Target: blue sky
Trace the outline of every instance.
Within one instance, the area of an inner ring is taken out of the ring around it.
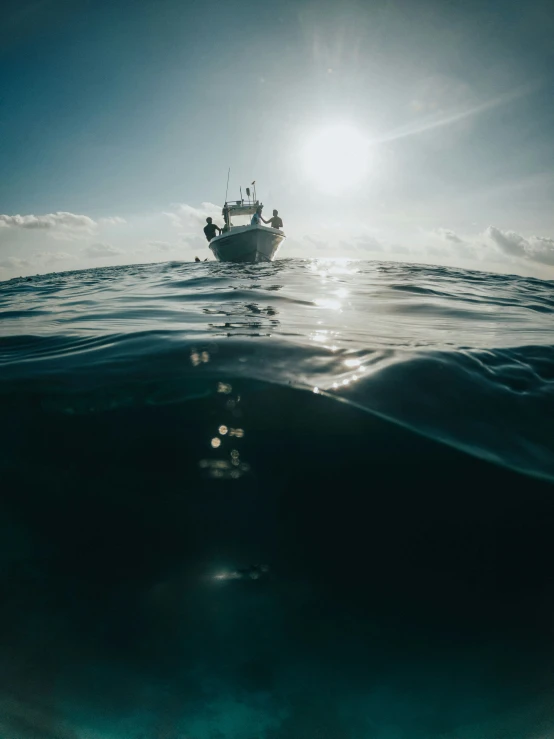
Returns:
[[[225,193],[226,168],[231,167],[231,195],[255,178],[267,208],[279,207],[288,237],[282,256],[339,256],[420,260],[554,277],[554,13],[549,2],[409,2],[405,0],[251,3],[233,0],[135,2],[70,0],[4,2],[0,41],[0,277],[97,265],[164,259],[190,259],[207,248],[200,229],[207,212],[216,215]],[[369,142],[368,169],[349,191],[333,193],[302,166],[304,146],[321,131],[340,124],[348,126]]]

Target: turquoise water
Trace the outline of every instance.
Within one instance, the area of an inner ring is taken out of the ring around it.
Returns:
[[[220,739],[458,739],[547,736],[554,719],[551,703],[554,531],[554,411],[553,282],[421,265],[350,261],[286,260],[253,266],[175,263],[120,267],[16,279],[0,284],[1,504],[0,737]]]

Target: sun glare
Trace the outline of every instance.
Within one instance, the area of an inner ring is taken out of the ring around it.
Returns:
[[[303,171],[321,190],[333,194],[337,194],[353,188],[365,177],[368,167],[369,142],[354,127],[346,125],[340,125],[321,130],[310,138],[304,147],[301,156]]]

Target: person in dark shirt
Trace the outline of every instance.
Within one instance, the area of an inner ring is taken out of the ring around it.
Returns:
[[[271,224],[271,228],[280,229],[284,226],[282,220],[278,215],[278,211],[274,209],[273,212],[273,217],[267,220],[263,219],[266,224],[268,223]]]
[[[212,240],[215,236],[217,231],[221,234],[221,228],[216,225],[212,223],[212,217],[206,217],[207,224],[203,229],[208,242]]]

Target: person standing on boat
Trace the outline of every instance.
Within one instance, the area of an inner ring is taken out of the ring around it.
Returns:
[[[210,242],[215,236],[217,230],[221,234],[222,229],[216,225],[212,223],[212,218],[207,216],[206,220],[207,224],[203,229],[208,242]]]
[[[267,220],[261,218],[266,224],[270,223],[272,228],[277,229],[282,229],[283,225],[282,219],[278,216],[278,212],[275,208],[273,211],[273,217]]]
[[[258,206],[251,220],[251,225],[261,225],[262,221],[264,220],[262,217],[262,210],[263,206]]]

